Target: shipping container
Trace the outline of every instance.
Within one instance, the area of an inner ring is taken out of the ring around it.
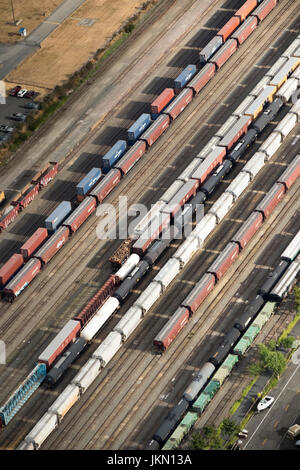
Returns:
[[[245,41],[256,28],[258,23],[258,21],[257,17],[253,17],[251,16],[232,34],[232,38],[238,39],[237,40],[240,46],[244,41]]]
[[[34,233],[21,247],[20,250],[21,254],[25,257],[23,258],[26,259],[30,258],[33,253],[37,250],[48,237],[48,231],[46,228],[40,227]]]
[[[193,89],[194,93],[196,94],[200,92],[200,90],[204,88],[204,87],[211,79],[214,76],[216,68],[215,64],[211,63],[208,63],[201,69],[187,85],[187,88],[189,88]]]
[[[30,259],[21,269],[18,273],[4,288],[3,293],[7,298],[8,300],[13,301],[29,284],[36,276],[40,272],[41,266],[41,261],[38,259]]]
[[[140,140],[142,140],[146,142],[149,148],[150,147],[151,147],[158,138],[166,131],[169,126],[170,122],[170,117],[167,115],[161,115],[156,119],[144,133],[140,136]]]
[[[253,16],[257,16],[260,21],[263,21],[265,18],[272,10],[276,5],[277,4],[277,0],[264,0],[252,13]]]
[[[47,264],[69,239],[69,228],[62,226],[52,235],[50,237],[43,245],[34,255],[34,258],[40,259],[43,264]]]
[[[62,201],[52,213],[46,218],[45,222],[45,226],[49,232],[54,232],[72,211],[72,207],[70,202],[68,201]]]
[[[243,168],[242,171],[244,173],[249,173],[250,177],[252,181],[258,173],[263,167],[265,164],[265,153],[263,152],[257,151],[246,164]]]
[[[90,193],[89,196],[94,196],[99,204],[103,203],[102,202],[108,195],[117,185],[120,181],[121,177],[121,173],[119,169],[111,169],[105,176]]]
[[[76,232],[79,228],[96,208],[96,201],[94,197],[88,196],[80,204],[72,213],[63,223],[62,225],[69,228],[72,233]]]
[[[239,254],[239,247],[237,243],[233,242],[229,242],[220,254],[208,269],[207,268],[207,273],[214,274],[217,280],[219,281],[234,262],[237,258]]]
[[[110,150],[103,156],[102,161],[102,165],[103,173],[106,174],[110,171],[114,164],[123,156],[126,151],[127,145],[126,141],[122,140],[118,140]]]
[[[246,0],[242,6],[236,11],[235,16],[238,16],[241,20],[242,23],[250,14],[256,7],[258,5],[258,1],[256,0]]]
[[[217,146],[212,150],[211,150],[209,154],[205,159],[198,167],[190,178],[198,180],[200,184],[204,182],[207,177],[217,166],[217,165],[222,163],[226,155],[226,148],[224,147]]]
[[[256,207],[254,210],[262,213],[264,217],[265,218],[266,218],[270,215],[285,193],[285,188],[284,184],[279,183],[275,183],[272,187],[271,189],[263,199]]]
[[[128,136],[128,142],[129,144],[133,144],[151,124],[151,118],[150,114],[146,113],[143,113],[128,130],[127,134]]]
[[[231,56],[236,50],[237,48],[237,44],[238,44],[236,39],[229,39],[216,53],[209,61],[210,62],[215,63],[215,64],[218,69],[222,67]]]
[[[65,325],[54,338],[50,343],[38,357],[38,362],[46,364],[48,370],[54,362],[64,351],[67,347],[79,334],[81,325],[78,321],[72,319],[68,321]]]
[[[130,170],[138,161],[143,155],[145,153],[146,149],[146,143],[143,141],[137,141],[126,153],[114,166],[115,169],[119,169],[122,175],[126,175]]]
[[[238,119],[238,120],[227,133],[222,139],[219,143],[219,147],[224,147],[229,151],[237,140],[243,135],[246,133],[249,126],[251,124],[252,118],[248,116],[243,116]]]
[[[174,97],[175,96],[173,88],[166,88],[152,103],[150,106],[151,113],[153,118],[153,115],[158,115],[170,102]]]
[[[234,179],[230,185],[226,188],[225,192],[231,193],[233,195],[234,201],[235,202],[240,196],[250,183],[250,175],[246,172],[241,171]]]
[[[221,195],[213,205],[209,211],[208,214],[212,214],[216,216],[217,220],[217,223],[221,223],[220,222],[226,215],[230,210],[234,202],[232,194],[226,192]]]
[[[155,338],[153,342],[154,345],[163,351],[167,349],[183,328],[189,321],[189,310],[183,307],[179,307],[167,323],[158,334]]]
[[[176,119],[178,116],[187,106],[192,100],[193,96],[193,92],[192,89],[188,88],[183,90],[178,94],[178,95],[172,102],[171,104],[167,106],[163,112],[163,114],[168,114],[172,120]]]
[[[176,91],[180,91],[191,79],[195,75],[197,70],[195,65],[193,64],[189,64],[174,80],[174,88]]]
[[[202,277],[197,283],[190,293],[184,300],[181,305],[181,306],[189,309],[191,315],[196,312],[196,311],[212,290],[215,284],[215,279],[214,275],[209,273],[205,273]]]
[[[14,253],[9,259],[1,268],[0,271],[0,285],[3,286],[15,275],[24,264],[24,259],[22,254],[18,254]]]
[[[211,39],[207,45],[203,48],[202,49],[199,55],[200,61],[200,63],[206,63],[222,45],[223,43],[222,37],[218,36],[215,36],[215,37]]]
[[[235,36],[231,36],[233,32],[237,29],[240,24],[241,21],[239,16],[232,16],[227,22],[219,31],[219,32],[216,34],[222,38],[224,44],[229,37],[229,36],[233,37]]]
[[[251,239],[263,223],[263,217],[261,213],[257,212],[253,212],[242,225],[239,229],[233,237],[232,235],[231,241],[235,242],[239,244],[241,249],[244,249],[246,245]]]
[[[121,334],[113,330],[101,343],[99,347],[93,352],[92,358],[100,360],[101,367],[105,367],[108,363],[118,351],[122,345],[122,339]]]
[[[77,184],[76,189],[76,194],[80,196],[85,196],[95,185],[99,180],[102,174],[101,169],[99,168],[94,168]]]

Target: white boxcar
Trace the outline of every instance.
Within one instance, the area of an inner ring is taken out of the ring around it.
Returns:
[[[221,129],[217,130],[215,135],[218,137],[223,138],[231,127],[237,122],[238,118],[236,115],[231,115],[220,128]]]
[[[195,157],[182,173],[177,177],[177,179],[186,183],[190,178],[195,169],[203,160],[203,159],[196,157]]]
[[[80,336],[88,342],[90,342],[97,333],[98,333],[100,329],[117,309],[118,309],[120,304],[118,300],[114,297],[109,297],[105,302],[98,310],[92,318],[80,332]]]
[[[225,191],[233,195],[234,201],[238,200],[237,199],[247,187],[249,185],[250,181],[250,177],[249,173],[245,172],[240,172],[234,179],[230,185],[229,185]]]
[[[80,390],[78,386],[74,384],[69,384],[65,389],[58,397],[48,410],[49,414],[50,413],[56,414],[59,422],[60,422],[73,405],[79,400],[80,396]]]
[[[299,65],[300,59],[295,57],[292,57],[288,59],[287,60],[270,81],[270,85],[273,85],[277,87],[281,87],[281,85],[285,82],[287,78],[297,67]]]
[[[287,57],[288,58],[294,55],[295,51],[300,47],[300,39],[298,38],[296,38],[284,52],[282,55],[283,57]]]
[[[257,84],[249,94],[251,96],[257,97],[264,88],[268,85],[269,85],[270,79],[270,77],[266,76],[264,76]]]
[[[29,443],[33,443],[35,449],[38,449],[55,428],[58,426],[58,419],[56,415],[46,412],[42,417],[25,438],[25,442]]]
[[[259,152],[264,152],[266,156],[266,160],[270,160],[273,155],[274,155],[280,146],[282,142],[282,136],[280,133],[276,132],[273,131],[265,141],[259,148]]]
[[[232,114],[239,117],[243,115],[245,110],[254,102],[255,97],[253,96],[248,95],[236,109]]]
[[[292,73],[290,78],[293,78],[298,80],[298,84],[299,84],[300,76],[300,67],[298,66],[293,73]]]
[[[158,273],[154,278],[153,280],[158,282],[161,283],[163,291],[164,291],[177,275],[179,273],[181,266],[180,268],[180,263],[178,259],[170,258],[167,262],[161,269]]]
[[[274,130],[281,133],[284,139],[290,133],[295,126],[297,122],[297,116],[293,113],[288,113],[281,121]]]
[[[193,232],[192,233],[198,236],[200,240],[202,245],[204,241],[212,231],[215,227],[217,222],[216,216],[214,214],[210,214],[208,213],[202,218],[196,226]]]
[[[120,348],[122,344],[122,339],[121,334],[113,330],[104,340],[100,345],[95,351],[92,356],[94,358],[100,360],[101,366],[105,367],[107,364],[117,352]]]
[[[272,78],[276,75],[278,71],[282,68],[284,64],[286,64],[288,59],[285,57],[281,56],[273,65],[265,75]]]
[[[100,361],[92,356],[86,363],[79,371],[78,373],[71,382],[73,384],[78,386],[82,395],[95,379],[98,375],[100,373],[101,367]]]
[[[124,264],[115,274],[120,280],[124,280],[127,275],[131,273],[131,272],[137,265],[140,260],[140,259],[139,255],[135,254],[131,254]]]
[[[231,208],[233,203],[233,195],[227,192],[228,193],[223,193],[213,205],[209,211],[210,214],[214,214],[215,215],[217,219],[217,223],[221,223],[219,222],[224,218]]]
[[[197,155],[197,156],[195,157],[204,159],[210,152],[212,150],[216,147],[221,138],[216,136],[213,136],[205,146]]]
[[[300,229],[295,236],[286,248],[281,255],[281,259],[287,260],[289,261],[293,261],[295,257],[299,254],[300,248]]]
[[[155,303],[162,293],[162,288],[161,283],[155,282],[157,281],[152,281],[134,303],[134,306],[137,306],[141,308],[143,312],[144,316],[152,306]]]
[[[195,253],[197,252],[201,245],[200,240],[198,236],[192,232],[186,239],[183,243],[176,251],[173,255],[172,257],[177,259],[181,262],[181,267],[183,267],[187,264],[194,254]]]
[[[160,201],[157,201],[139,222],[135,227],[133,231],[136,236],[140,236],[148,226],[153,219],[160,211],[165,205],[165,202],[162,200],[158,200]]]
[[[184,183],[184,182],[179,180],[175,180],[171,185],[160,198],[160,200],[166,203],[168,203],[183,185]]]
[[[300,118],[300,99],[298,99],[294,105],[292,107],[289,112],[290,113],[288,114],[293,113],[298,116],[298,122]]]
[[[252,181],[254,178],[263,167],[265,164],[265,153],[263,152],[257,151],[246,164],[241,171],[249,174]]]
[[[295,78],[289,78],[281,87],[277,93],[276,96],[280,98],[284,103],[288,103],[290,100],[293,94],[295,93],[298,88],[298,80]]]
[[[121,319],[114,328],[113,331],[115,331],[121,334],[123,342],[124,341],[126,341],[129,335],[132,333],[142,320],[142,309],[136,306],[132,306]]]

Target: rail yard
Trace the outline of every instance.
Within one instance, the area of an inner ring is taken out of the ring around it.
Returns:
[[[300,12],[295,0],[231,0],[208,2],[200,23],[188,28],[141,82],[60,162],[48,154],[30,167],[30,149],[24,150],[24,172],[13,180],[1,172],[1,186],[6,196],[0,222],[0,266],[1,300],[0,337],[6,347],[6,363],[0,366],[0,448],[14,450],[173,450],[179,448],[191,431],[208,422],[219,424],[249,380],[239,364],[258,342],[277,338],[292,318],[291,312],[280,314],[280,306],[291,293],[300,271],[300,92]],[[115,213],[120,227],[125,224],[127,207],[142,203],[149,211],[124,238],[99,239],[99,228],[107,215]],[[154,43],[162,38],[159,26],[167,14],[164,10],[147,31]],[[184,206],[190,231],[183,239],[175,236],[185,223],[180,211]],[[199,5],[199,1],[187,1],[176,21]],[[126,196],[126,209],[119,201]],[[171,236],[163,237],[171,226]],[[17,190],[14,182],[25,186]]]

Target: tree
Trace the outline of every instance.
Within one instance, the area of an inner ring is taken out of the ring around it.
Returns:
[[[222,423],[221,426],[221,430],[225,435],[227,440],[237,436],[240,430],[240,426],[234,421],[229,419],[230,418],[225,418]]]
[[[215,426],[205,426],[201,432],[194,433],[192,437],[192,444],[194,449],[203,450],[220,450],[224,448],[224,442],[218,430]]]

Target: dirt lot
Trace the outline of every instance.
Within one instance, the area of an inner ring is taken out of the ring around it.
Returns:
[[[133,15],[145,0],[122,0],[122,2],[113,2],[109,0],[87,0],[74,14],[63,22],[41,45],[41,49],[22,63],[19,67],[8,75],[6,79],[10,83],[19,83],[26,87],[35,88],[35,87],[44,88],[45,92],[66,80],[76,70],[89,60],[99,48],[103,47],[112,34],[117,31],[125,20]]]
[[[27,35],[43,21],[61,4],[63,0],[12,0],[0,0],[0,10],[1,14],[0,19],[0,43],[13,43],[22,39],[18,32],[21,27],[25,27],[27,31]],[[22,19],[22,22],[17,26],[13,24],[13,11],[16,22],[17,21]]]

